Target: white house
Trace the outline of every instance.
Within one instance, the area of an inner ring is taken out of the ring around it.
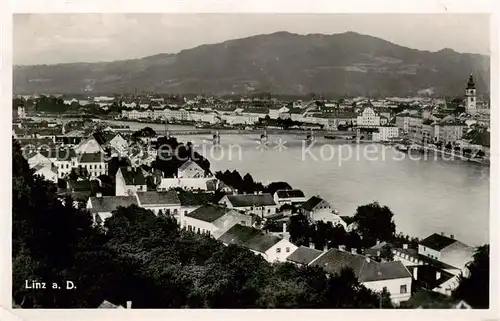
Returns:
[[[182,217],[181,227],[193,232],[209,234],[217,238],[235,225],[240,224],[246,226],[252,226],[252,217],[224,207],[208,204],[210,205],[204,205],[189,213],[181,216]]]
[[[158,215],[160,211],[164,214],[170,214],[174,216],[179,221],[179,216],[181,204],[178,196],[176,192],[174,191],[159,192],[155,191],[145,191],[143,192],[138,192],[136,193],[138,204],[138,206],[151,211]]]
[[[141,169],[128,167],[122,167],[118,169],[116,174],[115,193],[116,196],[123,196],[134,195],[138,192],[143,192],[147,191],[147,187],[146,180],[143,173]]]
[[[301,213],[310,219],[313,219],[314,215],[315,212],[326,209],[329,210],[334,210],[330,204],[325,200],[321,198],[318,196],[312,196],[312,197],[308,199],[305,203],[301,205],[299,209]]]
[[[456,240],[452,237],[449,237],[435,233],[420,242],[418,248],[418,254],[424,256],[428,257],[456,268],[457,270],[465,271],[467,263],[473,260],[474,248]]]
[[[38,175],[42,176],[46,180],[56,183],[58,182],[58,176],[57,169],[54,165],[50,164],[38,164],[34,166],[33,165],[34,175]]]
[[[95,153],[84,153],[77,156],[77,161],[75,165],[80,168],[85,168],[91,177],[96,177],[107,174],[107,164],[102,153],[97,152]]]
[[[41,150],[40,153],[47,157],[55,166],[57,168],[58,176],[60,179],[71,173],[72,168],[77,167],[77,157],[73,149],[67,148],[57,148],[55,149],[45,150]]]
[[[248,249],[258,255],[260,255],[269,262],[285,262],[288,256],[297,249],[297,246],[285,239],[280,238],[276,236],[268,234],[264,234],[261,230],[246,225],[236,224],[220,236],[218,239],[226,245],[234,244]]]
[[[197,163],[190,159],[189,159],[181,165],[178,169],[178,173],[177,177],[180,178],[202,178],[205,176],[205,172]]]
[[[136,196],[103,196],[100,194],[98,194],[94,197],[90,197],[87,203],[86,208],[91,212],[93,217],[94,223],[99,224],[103,224],[104,220],[112,216],[112,212],[116,210],[119,207],[128,207],[132,205],[138,205]]]
[[[113,138],[106,143],[108,145],[120,155],[124,155],[128,152],[128,148],[129,146],[127,140],[122,137],[121,134],[117,133]]]
[[[338,274],[344,268],[351,268],[358,279],[365,287],[374,291],[380,292],[386,289],[390,294],[391,300],[396,304],[408,300],[411,296],[412,275],[406,267],[399,261],[387,262],[376,262],[367,257],[335,249],[330,249],[313,261],[310,265],[323,268],[327,272],[333,274]]]
[[[360,115],[357,116],[357,126],[360,127],[376,127],[380,126],[380,116],[376,114],[373,108],[369,107],[365,107]]]
[[[35,151],[26,154],[25,157],[30,168],[32,168],[35,166],[40,164],[45,165],[51,165],[52,161],[47,157],[40,153],[40,152]]]
[[[285,204],[295,205],[299,205],[306,202],[307,199],[302,191],[297,189],[289,189],[285,190],[277,190],[274,195],[273,197],[275,202],[278,206],[281,206]]]
[[[212,178],[162,178],[157,187],[157,191],[166,191],[170,189],[179,188],[189,191],[215,191],[216,186],[215,182],[216,180]]]
[[[319,209],[313,212],[311,216],[311,220],[314,221],[318,221],[331,222],[333,226],[338,226],[336,225],[342,226],[346,231],[348,224],[338,215],[338,211],[334,210],[333,211],[329,208],[325,208],[323,209]]]
[[[377,127],[378,131],[374,132],[372,137],[373,141],[388,141],[394,138],[400,137],[399,136],[399,128],[394,126],[379,126],[381,127]]]
[[[278,207],[274,200],[272,195],[268,193],[262,193],[260,194],[247,194],[227,195],[222,198],[219,202],[219,204],[222,204],[229,208],[244,212],[249,214],[253,214],[257,215],[261,217],[266,217],[275,214]]]

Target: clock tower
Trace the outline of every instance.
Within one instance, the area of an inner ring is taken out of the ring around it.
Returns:
[[[476,89],[472,73],[469,78],[465,92],[465,105],[466,113],[471,114],[469,115],[474,115],[477,113],[476,102]]]

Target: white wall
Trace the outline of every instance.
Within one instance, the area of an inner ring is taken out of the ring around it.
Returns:
[[[212,236],[217,229],[213,224],[200,220],[190,217],[184,216],[184,222],[180,226],[184,227],[189,230],[191,228],[193,232],[197,232],[198,229],[200,229],[200,233],[205,233],[209,232]]]
[[[297,249],[298,247],[292,243],[287,240],[283,239],[280,241],[268,250],[265,253],[265,257],[268,262],[273,262],[277,261],[281,262],[285,262],[287,257]],[[279,253],[277,252],[278,250],[279,248]]]
[[[425,247],[419,244],[418,247],[418,254],[426,256],[432,258],[436,260],[440,260],[440,252],[427,247]]]
[[[408,300],[411,296],[411,289],[412,277],[408,277],[406,278],[396,279],[375,281],[367,282],[363,282],[364,286],[374,291],[381,292],[385,286],[386,287],[391,296],[391,300],[396,304],[399,304],[400,302]],[[401,293],[401,286],[406,285],[406,293]]]

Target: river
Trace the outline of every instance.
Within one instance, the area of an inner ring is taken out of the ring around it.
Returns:
[[[179,140],[183,142],[191,141],[201,153],[210,160],[212,171],[236,169],[241,174],[250,173],[255,180],[265,183],[272,181],[286,181],[294,187],[303,190],[307,196],[319,195],[328,201],[343,215],[349,216],[354,215],[357,206],[376,201],[387,206],[393,211],[397,230],[409,235],[421,238],[434,233],[442,232],[472,246],[489,243],[489,167],[469,162],[429,157],[425,159],[419,154],[412,157],[379,145],[367,145],[341,144],[319,138],[310,147],[304,146],[302,141],[303,137],[288,135],[274,136],[270,137],[271,142],[268,149],[260,149],[259,134],[253,135],[222,135],[220,148],[213,149],[210,135],[179,136]],[[109,121],[109,123],[129,125],[133,130],[149,126],[158,131],[165,130],[165,125],[127,122]],[[189,126],[169,125],[169,129],[193,129]],[[283,147],[279,150],[277,142],[281,139]]]
[[[426,160],[422,154],[406,155],[384,145],[370,145],[340,144],[319,138],[308,148],[302,141],[301,137],[287,135],[270,137],[271,142],[268,149],[260,149],[259,139],[258,135],[229,135],[221,137],[221,148],[215,148],[210,144],[211,136],[179,136],[181,142],[191,141],[203,155],[209,159],[213,171],[235,169],[242,175],[249,172],[255,180],[265,183],[272,181],[286,181],[294,187],[303,190],[307,196],[319,195],[328,201],[343,215],[349,216],[354,215],[357,206],[377,201],[382,205],[386,205],[393,211],[397,230],[409,235],[423,238],[435,232],[442,232],[470,245],[475,246],[489,242],[489,167],[459,160],[445,160],[439,157],[428,156]],[[280,151],[278,144],[280,138],[283,146]]]

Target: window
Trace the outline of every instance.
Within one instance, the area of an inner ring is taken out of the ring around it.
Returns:
[[[286,252],[289,253],[290,252],[290,248],[288,247],[286,247]]]
[[[400,294],[406,294],[407,292],[407,285],[401,285],[400,288]]]
[[[281,248],[277,248],[276,251],[276,253],[281,253]]]

